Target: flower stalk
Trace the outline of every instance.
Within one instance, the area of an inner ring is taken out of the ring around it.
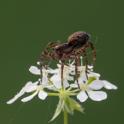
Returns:
[[[68,114],[66,110],[63,111],[64,119],[64,124],[68,124]]]

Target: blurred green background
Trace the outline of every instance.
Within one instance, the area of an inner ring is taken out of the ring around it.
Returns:
[[[102,75],[102,79],[106,79],[117,85],[120,88],[116,91],[108,91],[108,100],[101,102],[94,102],[90,100],[82,104],[85,108],[85,113],[83,114],[76,112],[74,116],[70,116],[70,124],[111,124],[120,124],[124,123],[124,115],[123,111],[124,99],[124,92],[123,88],[124,86],[123,77],[124,53],[123,49],[124,41],[124,17],[124,6],[124,2],[121,0],[2,0],[0,2],[0,31],[1,29],[0,38],[0,124],[47,124],[48,120],[52,117],[57,101],[54,97],[54,99],[50,98],[43,102],[36,98],[29,102],[24,104],[19,101],[11,105],[6,105],[6,101],[19,91],[26,82],[30,80],[34,81],[38,78],[28,73],[28,68],[32,65],[36,64],[39,55],[46,44],[51,41],[61,40],[63,43],[71,33],[81,30],[89,32],[91,34],[92,38],[91,38],[96,47],[97,51],[97,60],[95,68],[95,71],[100,73]],[[50,124],[63,124],[62,115]]]

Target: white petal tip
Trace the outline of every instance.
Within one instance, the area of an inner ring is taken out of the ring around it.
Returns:
[[[21,99],[21,102],[24,102],[22,103],[30,101],[31,99],[30,100],[26,98]]]
[[[7,101],[6,104],[12,104],[14,102],[10,101]]]
[[[105,88],[109,90],[117,90],[119,88],[117,86],[105,80],[103,80],[104,85],[104,89]]]
[[[35,66],[31,66],[29,69],[29,71],[33,74],[38,75],[42,74],[40,73],[40,69],[39,69]]]

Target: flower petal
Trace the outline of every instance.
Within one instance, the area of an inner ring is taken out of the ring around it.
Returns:
[[[70,87],[74,88],[78,88],[78,86],[76,82],[74,84],[70,84]]]
[[[41,90],[40,92],[39,90],[38,96],[41,100],[45,100],[48,95],[45,91]]]
[[[35,83],[31,83],[27,86],[25,88],[25,92],[27,92],[27,93],[35,91],[37,89],[38,85],[39,82],[37,80]]]
[[[29,70],[32,74],[39,75],[41,74],[40,69],[37,69],[39,68],[35,66],[31,66],[29,69]]]
[[[81,102],[85,102],[88,98],[87,94],[83,91],[82,91],[77,95],[77,99]]]
[[[7,104],[11,104],[15,102],[17,99],[23,95],[24,95],[24,94],[26,91],[27,87],[28,87],[33,83],[30,81],[26,83],[24,87],[20,90],[20,92],[16,94],[13,98],[8,101],[7,100]]]
[[[84,83],[83,84],[87,81],[86,74],[83,75],[78,78],[78,83],[80,84]],[[77,84],[77,81],[76,82]]]
[[[31,100],[37,95],[38,91],[35,91],[33,94],[22,99],[20,100],[23,102],[27,102]]]
[[[65,80],[64,82],[63,80],[64,88],[70,87],[69,86],[69,84],[67,80]]]
[[[75,78],[69,75],[67,76],[67,80],[71,81],[75,80],[73,79]]]
[[[59,89],[62,87],[61,80],[60,76],[57,74],[54,75],[50,78],[52,79],[50,79],[56,88]],[[63,80],[64,88],[70,87],[69,86],[69,84],[67,80]]]
[[[106,99],[107,97],[107,96],[106,92],[102,91],[88,91],[88,94],[90,98],[94,101],[101,101]]]
[[[98,90],[102,88],[103,88],[103,82],[100,80],[95,80],[87,86],[90,86],[88,87],[94,90]]]
[[[25,92],[19,92],[18,94],[13,97],[13,98],[8,101],[7,100],[7,104],[11,104],[15,102],[18,98],[22,96]]]
[[[59,75],[56,74],[52,76],[50,80],[51,80],[55,87],[59,89],[61,88],[61,80]]]
[[[101,81],[103,82],[105,88],[109,90],[115,89],[114,90],[118,89],[118,87],[111,83],[105,80]]]
[[[43,76],[42,74],[42,85],[46,86],[47,84],[48,86],[48,73],[46,69],[43,69],[42,72]]]

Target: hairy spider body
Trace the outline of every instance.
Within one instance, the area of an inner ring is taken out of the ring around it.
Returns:
[[[88,42],[90,36],[88,36],[90,35],[85,32],[83,32],[79,31],[81,32],[76,32],[72,34],[68,37],[68,42],[69,46],[73,46],[74,49],[79,48],[80,48]]]
[[[42,56],[49,59],[61,60],[62,61],[70,59],[75,59],[75,56],[79,56],[85,52],[86,52],[86,49],[90,47],[92,49],[93,53],[93,60],[97,59],[96,58],[96,54],[95,49],[93,45],[89,40],[90,36],[86,32],[78,31],[80,32],[76,32],[72,34],[68,37],[67,43],[61,43],[63,44],[57,43],[50,43],[47,47],[43,52],[41,56],[42,58]],[[43,61],[42,59],[41,61]]]
[[[79,64],[79,57],[83,55],[85,59],[86,71],[87,73],[87,65],[88,63],[87,56],[86,52],[87,48],[91,48],[92,49],[93,57],[93,61],[97,60],[96,59],[96,53],[94,45],[89,41],[90,37],[90,35],[89,34],[85,32],[79,31],[74,33],[69,36],[66,43],[60,43],[62,44],[55,42],[57,43],[49,43],[46,48],[42,53],[40,59],[41,65],[43,65],[44,60],[60,60],[62,63],[61,67],[61,71],[62,87],[63,85],[63,72],[64,64],[65,60],[71,60],[69,59],[75,60],[75,68],[77,84],[80,85],[78,84],[77,75],[77,71],[78,73],[77,67]],[[87,79],[88,77],[86,73]]]

